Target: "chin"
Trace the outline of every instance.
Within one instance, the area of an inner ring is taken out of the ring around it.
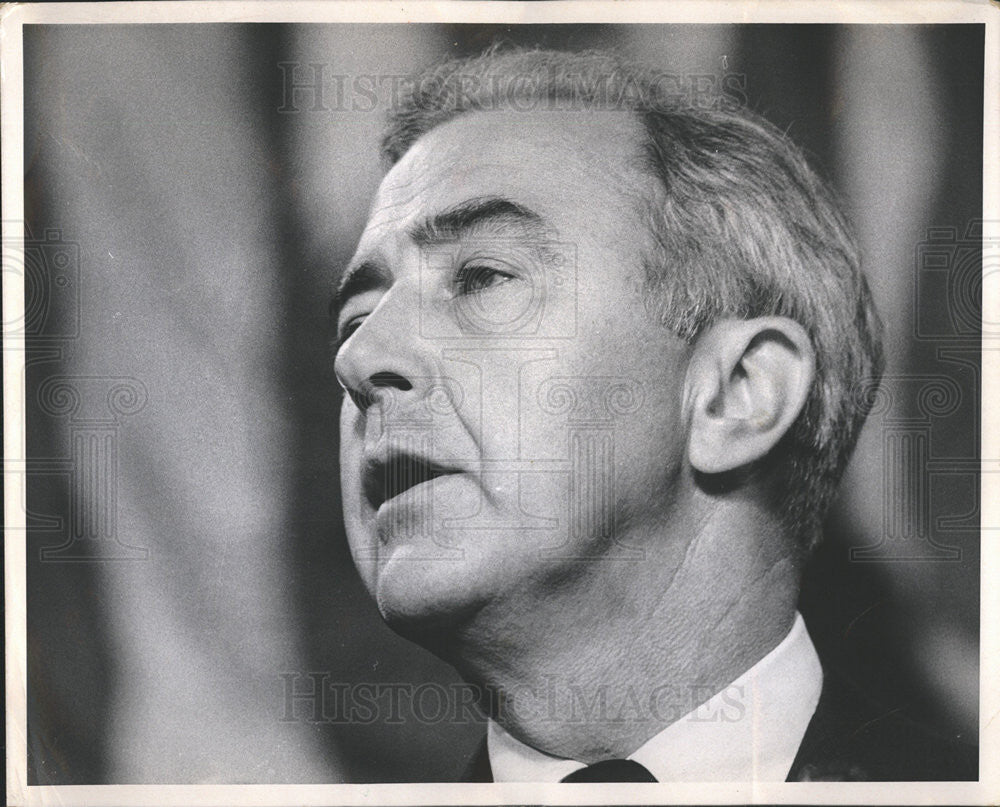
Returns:
[[[463,579],[463,560],[448,560],[444,559],[420,560],[406,557],[406,552],[395,554],[382,563],[377,573],[373,593],[379,611],[386,624],[400,635],[432,650],[453,636],[481,608],[483,601],[481,593]]]

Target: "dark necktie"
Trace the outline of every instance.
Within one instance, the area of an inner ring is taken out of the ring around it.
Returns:
[[[612,759],[596,763],[576,771],[564,777],[561,781],[570,783],[579,782],[657,782],[656,778],[641,764],[632,760],[618,759]]]

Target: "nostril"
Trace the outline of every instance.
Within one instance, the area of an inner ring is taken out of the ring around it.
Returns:
[[[380,372],[372,375],[365,381],[356,387],[344,386],[344,390],[358,409],[364,412],[377,403],[387,405],[394,393],[408,391],[413,389],[413,384],[403,376],[392,372]]]
[[[375,403],[371,388],[364,390],[349,388],[344,389],[358,410],[365,412]]]
[[[379,372],[372,375],[369,380],[372,386],[377,387],[392,387],[404,391],[408,391],[412,389],[412,384],[404,377],[395,373],[389,372]]]

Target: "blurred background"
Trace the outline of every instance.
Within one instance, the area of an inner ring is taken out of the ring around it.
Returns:
[[[975,742],[978,726],[979,548],[978,468],[981,259],[976,220],[981,215],[983,26],[215,25],[25,26],[25,196],[29,237],[24,270],[27,290],[29,771],[31,784],[450,780],[459,775],[485,727],[462,710],[384,708],[344,718],[337,692],[408,692],[428,681],[446,688],[457,681],[452,670],[383,627],[349,561],[339,517],[336,416],[339,399],[327,344],[329,291],[354,247],[380,176],[376,142],[397,80],[444,56],[472,53],[498,39],[556,47],[612,47],[661,67],[696,104],[723,94],[764,114],[799,143],[839,192],[859,231],[868,274],[888,329],[889,370],[818,554],[808,572],[801,606],[822,656],[852,679],[939,732]]]

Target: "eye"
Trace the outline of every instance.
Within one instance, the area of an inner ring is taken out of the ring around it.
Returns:
[[[337,332],[337,349],[339,350],[353,334],[365,321],[366,315],[359,315],[350,318],[340,325]]]
[[[470,263],[462,266],[456,274],[454,282],[457,294],[462,295],[477,294],[517,278],[517,275],[498,266],[481,263]]]

